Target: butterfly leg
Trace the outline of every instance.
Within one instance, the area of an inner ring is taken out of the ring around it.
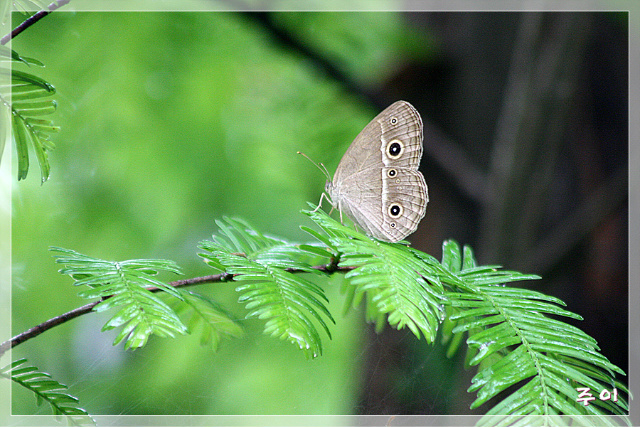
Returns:
[[[327,199],[331,204],[331,208],[328,214],[329,215],[331,215],[335,208],[335,206],[332,202],[330,198],[325,194],[327,193],[323,193],[321,197],[321,202],[323,197],[327,198]],[[342,209],[341,211],[340,205],[338,205],[338,209],[340,213],[340,218],[341,224],[343,224],[342,213]],[[316,211],[319,207],[319,205],[317,209],[316,207]]]
[[[327,194],[323,192],[321,195],[321,197],[317,206],[312,212],[316,212],[321,208],[323,199],[326,198],[328,199]]]

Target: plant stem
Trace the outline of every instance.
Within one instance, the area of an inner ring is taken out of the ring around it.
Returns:
[[[45,9],[39,11],[24,21],[14,29],[11,33],[6,35],[0,40],[0,44],[4,45],[19,34],[32,25],[44,17],[60,7],[65,5],[71,1],[69,0],[58,0],[53,2]]]
[[[110,295],[100,300],[92,302],[50,319],[23,332],[0,344],[0,358],[8,350],[30,339],[35,337],[52,328],[78,317],[91,312],[95,306],[105,299],[110,298]],[[168,282],[168,284],[176,288],[191,286],[208,283],[224,282],[233,281],[235,276],[227,273],[218,274]],[[314,266],[311,268],[329,273],[350,271],[354,267],[337,267],[333,264]],[[301,273],[305,271],[289,268],[285,270],[292,273]],[[146,289],[151,292],[159,292],[161,289],[154,287]]]

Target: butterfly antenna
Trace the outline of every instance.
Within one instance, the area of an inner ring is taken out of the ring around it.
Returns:
[[[331,177],[324,164],[322,163],[318,164],[310,158],[305,154],[299,151],[296,153],[299,154],[303,156],[316,166],[317,168],[321,170],[327,179],[327,180],[331,181]]]

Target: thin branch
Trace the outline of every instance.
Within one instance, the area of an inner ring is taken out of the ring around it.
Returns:
[[[346,73],[332,62],[312,47],[293,36],[285,29],[275,23],[273,19],[273,14],[269,12],[257,12],[253,13],[243,14],[244,17],[248,17],[261,26],[279,43],[290,51],[294,52],[312,61],[317,68],[321,70],[330,78],[344,86],[346,90],[360,97],[369,103],[381,109],[386,106],[386,100],[381,99],[379,95],[365,89]]]
[[[92,302],[63,314],[50,319],[23,332],[0,344],[0,357],[10,348],[12,348],[19,344],[37,336],[50,329],[92,311],[95,306],[109,297],[105,297],[100,300]],[[206,283],[222,282],[233,280],[233,276],[228,274],[214,275],[199,277],[171,282],[168,284],[174,287],[180,287],[196,285]],[[159,292],[159,288],[154,287],[146,289],[151,292]]]
[[[54,327],[60,325],[85,314],[92,312],[93,308],[105,299],[110,298],[110,296],[97,301],[92,302],[50,319],[23,332],[0,344],[0,358],[9,349],[37,336]],[[169,282],[170,285],[176,288],[198,285],[208,283],[226,282],[233,281],[236,275],[224,273],[219,274],[199,277]],[[312,267],[313,269],[331,274],[335,272],[346,272],[351,270],[355,267],[338,267],[333,260],[330,264]],[[284,269],[291,273],[303,273],[304,271],[292,268]],[[159,292],[161,289],[154,287],[146,289],[151,292]]]
[[[100,301],[95,301],[93,302],[82,306],[63,314],[50,319],[23,332],[0,344],[0,357],[10,348],[12,348],[21,343],[39,335],[49,329],[92,311],[92,310]]]
[[[53,2],[45,9],[39,11],[24,21],[14,29],[11,33],[6,35],[0,40],[0,44],[4,45],[14,38],[29,27],[37,22],[44,17],[60,7],[64,6],[72,0],[58,0]]]

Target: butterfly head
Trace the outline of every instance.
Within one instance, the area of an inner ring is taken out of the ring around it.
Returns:
[[[325,192],[329,193],[330,194],[333,190],[333,184],[331,180],[329,179],[327,179],[325,185]]]

